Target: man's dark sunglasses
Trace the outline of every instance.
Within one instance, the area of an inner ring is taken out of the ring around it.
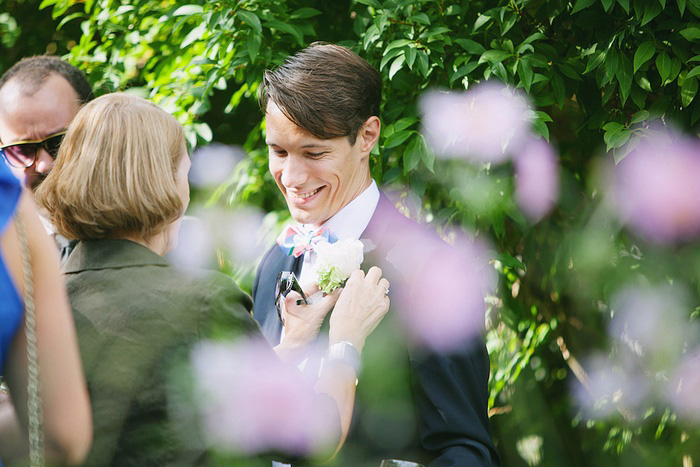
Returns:
[[[286,271],[281,271],[278,276],[275,289],[275,303],[280,321],[284,326],[284,319],[281,310],[282,302],[286,297],[289,292],[293,290],[300,294],[304,303],[308,304],[307,298],[300,285],[294,272]]]
[[[36,161],[37,149],[42,148],[47,151],[50,156],[55,159],[57,155],[59,148],[66,131],[62,131],[48,136],[42,140],[27,140],[15,142],[6,145],[0,146],[0,152],[10,166],[17,168],[27,168],[32,166]]]

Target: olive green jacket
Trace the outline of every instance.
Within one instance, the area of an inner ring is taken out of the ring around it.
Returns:
[[[186,404],[173,404],[177,391],[173,392],[174,370],[187,362],[191,348],[198,340],[216,333],[220,336],[261,335],[259,327],[249,314],[253,303],[228,276],[218,273],[189,274],[170,265],[166,260],[140,244],[125,240],[81,241],[67,260],[64,270],[92,404],[94,428],[94,441],[86,465],[192,465],[206,463],[191,411]]]

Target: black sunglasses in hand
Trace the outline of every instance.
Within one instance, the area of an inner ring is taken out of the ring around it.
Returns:
[[[63,131],[53,134],[41,140],[23,140],[0,146],[0,152],[10,166],[17,168],[27,168],[32,166],[36,161],[36,156],[39,148],[46,150],[51,157],[55,159],[66,131]]]
[[[295,291],[301,295],[304,304],[308,304],[307,298],[300,285],[294,272],[288,271],[281,271],[277,278],[275,290],[275,304],[280,321],[284,326],[284,320],[281,309],[282,305],[282,302],[290,291]]]

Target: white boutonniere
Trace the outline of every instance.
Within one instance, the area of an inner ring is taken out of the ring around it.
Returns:
[[[316,245],[315,250],[317,254],[317,261],[315,266],[316,274],[316,281],[320,290],[326,294],[330,293],[337,288],[343,286],[351,274],[360,267],[364,258],[364,246],[362,242],[358,240],[344,240],[333,243],[322,242]]]

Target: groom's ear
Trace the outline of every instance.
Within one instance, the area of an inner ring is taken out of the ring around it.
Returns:
[[[367,157],[378,141],[381,129],[381,124],[380,119],[376,116],[370,116],[364,123],[358,132],[356,144],[360,144],[360,151],[363,158]]]

